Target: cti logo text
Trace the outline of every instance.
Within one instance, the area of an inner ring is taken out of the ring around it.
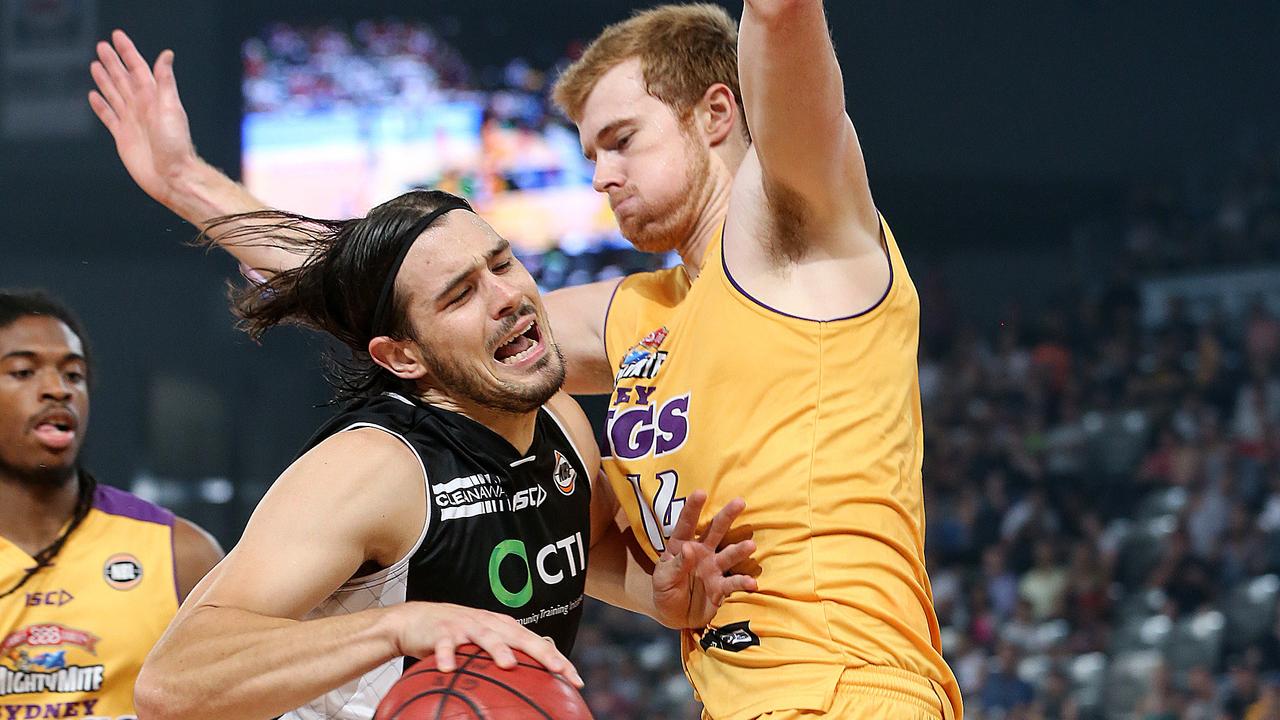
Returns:
[[[489,557],[488,574],[492,593],[497,600],[507,607],[516,608],[522,607],[530,602],[533,596],[533,570],[545,585],[556,585],[564,581],[566,577],[573,578],[583,573],[586,568],[586,549],[580,532],[553,543],[545,545],[535,553],[531,564],[525,543],[517,539],[508,539],[497,544]],[[504,561],[519,563],[524,580],[512,582],[510,574],[505,583],[501,571]]]

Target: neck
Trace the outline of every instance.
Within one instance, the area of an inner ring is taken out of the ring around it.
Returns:
[[[710,180],[692,231],[687,239],[678,249],[683,264],[690,278],[696,278],[700,272],[707,250],[722,230],[726,218],[733,181],[749,147],[743,141],[727,141],[715,147],[712,153]]]
[[[537,410],[520,413],[498,410],[475,404],[461,402],[435,390],[426,390],[419,395],[419,399],[436,407],[462,415],[485,426],[502,437],[520,453],[525,453],[532,445],[536,426]]]
[[[74,513],[79,493],[78,474],[73,470],[61,481],[48,482],[22,477],[10,472],[0,472],[0,493],[4,500],[0,504],[0,535],[30,555],[34,555],[54,541]]]

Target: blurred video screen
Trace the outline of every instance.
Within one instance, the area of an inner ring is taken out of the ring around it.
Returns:
[[[620,235],[605,196],[591,190],[591,165],[582,155],[575,128],[557,114],[549,99],[551,75],[517,58],[476,80],[480,74],[427,24],[400,20],[369,20],[348,24],[271,24],[242,44],[243,76],[242,168],[247,189],[273,206],[327,219],[360,216],[373,206],[413,188],[439,188],[465,197],[517,250],[544,289],[589,282],[666,264],[666,258],[649,258],[634,252]]]

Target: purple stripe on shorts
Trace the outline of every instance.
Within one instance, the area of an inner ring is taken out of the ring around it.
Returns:
[[[97,485],[93,506],[98,510],[109,514],[172,527],[174,520],[173,512],[151,503],[121,489],[104,485]]]

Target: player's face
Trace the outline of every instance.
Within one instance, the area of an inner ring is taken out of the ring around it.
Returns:
[[[552,338],[535,281],[514,256],[508,244],[482,219],[470,212],[450,212],[412,247],[397,281],[410,290],[409,315],[429,366],[431,385],[455,398],[501,411],[521,413],[538,408],[559,390],[565,378],[564,362]]]
[[[22,478],[53,482],[63,480],[72,473],[82,443],[89,410],[86,363],[82,341],[64,323],[46,316],[26,316],[0,329],[0,471]]]
[[[600,78],[586,101],[578,127],[584,154],[595,162],[593,188],[607,194],[623,235],[638,249],[647,252],[664,252],[677,249],[692,235],[700,212],[710,201],[711,177],[711,148],[668,106],[646,92],[639,59],[632,59],[617,65]]]

